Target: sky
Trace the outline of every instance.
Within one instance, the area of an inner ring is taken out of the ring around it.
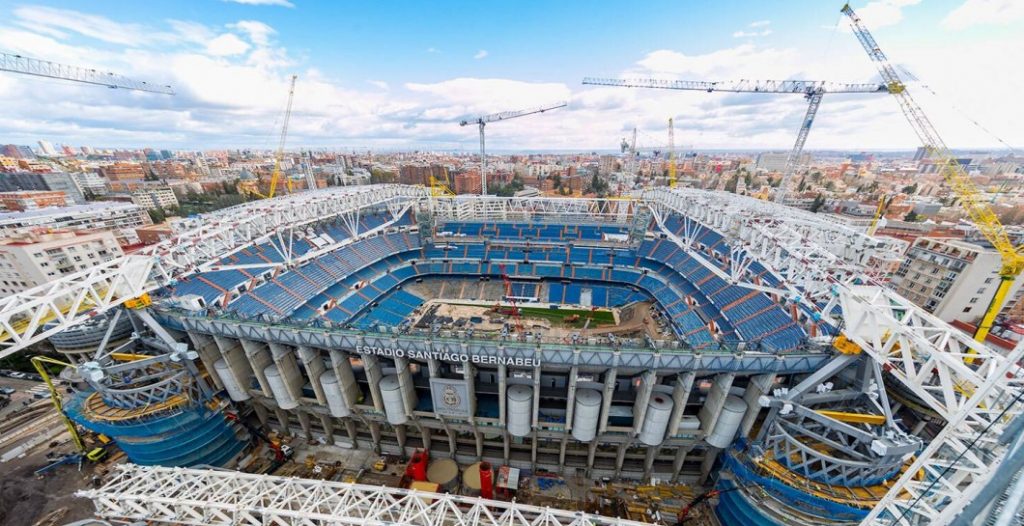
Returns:
[[[668,117],[675,119],[676,144],[685,149],[789,149],[807,106],[800,95],[732,94],[583,86],[582,77],[706,80],[779,79],[879,82],[879,75],[840,13],[841,1],[561,1],[315,1],[311,0],[45,1],[40,3],[0,0],[0,51],[121,74],[153,83],[173,85],[175,96],[119,90],[0,72],[0,143],[35,144],[40,138],[57,144],[182,149],[275,148],[292,75],[298,75],[288,147],[396,150],[474,150],[479,147],[476,127],[459,127],[461,118],[566,101],[567,108],[487,126],[487,145],[493,151],[612,150],[637,127],[639,147],[654,148],[666,144]],[[1024,2],[1017,0],[871,0],[852,3],[891,60],[916,79],[909,88],[951,148],[1024,147],[1024,67]],[[919,144],[892,95],[826,95],[808,139],[806,149],[886,150],[913,149]]]

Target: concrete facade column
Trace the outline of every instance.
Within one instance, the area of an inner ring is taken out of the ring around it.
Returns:
[[[240,343],[235,340],[219,337],[214,337],[213,340],[228,368],[228,370],[238,383],[241,386],[247,391],[251,391],[251,378],[253,377],[254,371],[249,358]],[[223,388],[221,381],[213,368],[207,369],[214,372],[213,376],[219,387]],[[262,390],[264,384],[260,384],[260,390],[267,396],[271,396]]]
[[[279,428],[279,433],[283,436],[288,436],[291,434],[290,430],[291,426],[290,425],[288,412],[278,408],[274,409],[275,416],[278,422]]]
[[[692,391],[696,376],[695,372],[685,372],[677,375],[673,390],[673,410],[670,417],[668,429],[666,433],[667,438],[678,435],[678,429],[685,412],[685,408]]]
[[[221,358],[221,354],[216,344],[211,337],[202,334],[194,333],[187,333],[192,342],[192,346],[196,351],[199,356],[200,360],[207,372],[211,373],[210,377],[219,391],[224,387],[217,374],[213,374],[215,370],[214,363]]]
[[[639,434],[642,428],[648,405],[652,396],[654,384],[658,381],[655,371],[646,371],[642,376],[641,385],[634,402],[633,411],[634,418],[632,436],[635,437]]]
[[[706,435],[712,431],[719,417],[736,375],[733,373],[721,373],[715,376],[705,402],[698,415],[701,425],[701,430]]]
[[[644,473],[643,477],[645,480],[651,477],[654,461],[662,446],[650,446],[646,449],[644,464]]]
[[[570,431],[571,433],[574,411],[574,401],[577,387],[578,375],[578,366],[574,366],[570,368],[568,382],[566,409],[566,423],[564,431],[567,437]],[[564,441],[563,439],[562,455],[564,458]]]
[[[706,484],[718,455],[721,451],[721,449],[713,447],[708,447],[702,462],[700,476],[697,482],[701,485]]]
[[[369,421],[368,425],[373,443],[373,449],[375,453],[380,454],[381,448],[381,437],[380,426],[377,422]]]
[[[413,414],[417,401],[412,375],[409,366],[409,360],[406,358],[395,358],[394,362],[397,370],[397,375],[399,384],[399,388],[402,393],[406,416],[410,418],[415,418]]]
[[[300,400],[303,396],[302,390],[303,386],[303,377],[293,348],[289,346],[270,342],[269,346],[274,363],[278,368],[282,380],[287,390],[296,401]]]
[[[618,447],[615,464],[615,476],[618,477],[620,476],[624,463],[625,456],[629,445],[628,443],[621,443]]]
[[[399,448],[403,451],[402,452],[403,456],[406,455],[405,445],[407,440],[407,432],[405,423],[394,426],[394,427]]]
[[[262,392],[265,397],[272,398],[273,394],[270,388],[264,373],[265,368],[274,363],[271,353],[263,343],[243,339],[239,341],[250,364],[251,370],[256,378]]]
[[[318,416],[325,433],[325,438],[328,444],[333,445],[335,444],[333,423],[331,418],[329,415],[319,414]]]
[[[320,378],[326,370],[322,356],[319,350],[301,345],[297,350],[298,355],[311,385],[318,403],[323,406],[326,406],[326,400]]]
[[[343,388],[341,389],[343,397],[348,407],[351,411],[356,412],[356,406],[359,402],[357,393],[359,389],[347,389],[345,387],[357,384],[348,354],[344,352],[336,350],[330,350],[331,366],[340,384]]]
[[[744,393],[743,399],[746,404],[748,409],[741,422],[739,435],[743,437],[747,437],[756,421],[761,409],[758,399],[769,391],[777,376],[773,373],[752,376],[749,380],[748,385]]]
[[[267,408],[259,402],[255,401],[252,406],[257,417],[260,423],[262,428],[269,428],[269,416]]]
[[[377,411],[384,411],[384,408],[379,387],[379,384],[383,376],[379,362],[376,356],[369,354],[360,354],[362,358],[371,396],[372,404]]]
[[[352,418],[348,418],[344,420],[344,426],[347,434],[352,444],[353,448],[358,449],[359,447],[358,432],[356,423]]]
[[[685,447],[680,447],[676,449],[675,455],[673,461],[673,475],[672,482],[678,482],[680,477],[681,471],[688,455],[692,448],[692,446]]]
[[[617,375],[617,367],[613,367],[609,368],[605,375],[601,413],[598,434],[602,434],[606,432],[608,424],[609,414],[610,408],[615,390]],[[619,354],[616,350],[616,356]]]
[[[310,415],[306,412],[301,410],[297,412],[298,419],[300,423],[300,426],[304,433],[307,440],[313,440],[312,428],[310,420]]]

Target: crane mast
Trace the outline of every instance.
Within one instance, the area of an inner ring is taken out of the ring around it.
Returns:
[[[281,164],[283,160],[285,144],[287,136],[288,127],[291,114],[297,75],[292,75],[290,83],[289,93],[280,136],[274,159],[274,166],[267,198],[272,198],[276,191],[277,185],[281,175]],[[292,186],[290,179],[286,184],[289,194],[291,191]]]
[[[68,65],[6,53],[0,53],[0,71],[4,71],[32,76],[57,79],[102,86],[114,89],[124,89],[170,95],[175,95],[173,88],[169,85],[160,86],[143,81],[134,80],[115,73],[98,71],[94,69]]]
[[[584,85],[616,86],[621,87],[713,92],[781,94],[802,94],[809,103],[794,145],[788,156],[782,176],[782,180],[775,195],[775,202],[783,202],[788,191],[793,176],[799,169],[804,146],[815,117],[825,93],[883,93],[889,91],[886,84],[857,84],[820,81],[788,80],[693,81],[687,80],[631,79],[612,79],[588,77],[583,80]]]
[[[674,127],[673,118],[670,117],[668,121],[668,184],[670,188],[676,187],[677,183],[674,132]]]
[[[487,192],[486,163],[485,142],[485,126],[489,123],[516,118],[539,113],[543,113],[550,110],[565,107],[568,102],[561,102],[556,104],[521,110],[508,111],[485,115],[470,119],[460,121],[460,126],[465,126],[473,124],[477,124],[479,129],[480,151],[480,162],[481,194],[486,196]],[[435,181],[432,177],[432,190],[435,185]],[[445,188],[448,194],[452,195],[450,189]]]
[[[889,91],[897,100],[903,113],[931,158],[940,165],[940,173],[958,198],[965,211],[981,234],[1001,255],[1000,282],[984,315],[974,335],[976,340],[984,342],[1014,282],[1024,269],[1024,257],[1010,239],[1004,227],[981,193],[941,138],[935,128],[922,109],[912,97],[903,81],[862,21],[847,3],[841,11],[848,16],[854,33],[877,68]]]

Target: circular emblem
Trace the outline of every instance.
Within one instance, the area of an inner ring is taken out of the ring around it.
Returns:
[[[444,387],[443,400],[444,404],[450,408],[458,408],[461,404],[461,399],[458,392],[453,385],[447,385]]]

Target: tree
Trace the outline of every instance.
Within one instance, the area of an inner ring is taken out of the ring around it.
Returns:
[[[918,187],[916,182],[912,184],[904,187],[901,191],[903,193],[909,195],[914,195],[917,193]]]
[[[148,213],[151,219],[154,224],[159,224],[164,222],[166,218],[166,214],[162,207],[157,206],[159,207],[152,209],[148,209]]]
[[[551,177],[552,181],[553,188],[557,190],[561,188],[562,184],[561,178],[560,174],[556,173]]]
[[[738,175],[735,175],[727,182],[724,189],[726,192],[735,193],[737,188],[738,182]]]
[[[826,181],[824,185],[825,189],[829,191],[833,191],[835,188],[835,182],[831,180],[827,181]]]
[[[818,193],[814,199],[809,210],[813,213],[817,213],[820,209],[825,203],[825,199],[822,194]]]
[[[919,220],[919,216],[918,215],[914,210],[910,210],[904,217],[904,221],[909,222],[915,222]]]

